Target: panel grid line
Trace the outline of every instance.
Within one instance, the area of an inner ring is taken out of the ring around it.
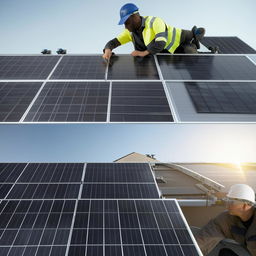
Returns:
[[[109,67],[110,59],[109,59],[106,64],[108,65],[106,65],[105,74],[105,79],[106,81],[108,77],[108,73]]]
[[[248,60],[249,60],[255,65],[256,65],[256,61],[255,61],[251,58],[249,57],[251,56],[246,56]]]
[[[180,241],[176,232],[172,221],[168,213],[168,211],[165,204],[164,205],[165,211],[167,212],[167,216],[170,222],[176,238],[179,244],[181,250],[184,256],[186,256],[182,248]]]
[[[17,178],[15,182],[13,184],[9,191],[6,195],[4,199],[6,200],[8,196],[16,184],[19,179],[22,175],[25,170],[29,164],[30,163],[27,163],[23,170]]]
[[[87,256],[87,250],[88,246],[86,245],[88,245],[89,235],[89,226],[90,222],[91,208],[91,200],[89,200],[89,205],[88,218],[87,227],[86,242],[85,256]]]
[[[160,235],[162,243],[163,246],[166,254],[166,256],[168,256],[168,254],[166,250],[165,243],[162,236],[159,225],[157,219],[155,215],[155,211],[153,209],[152,203],[150,202],[152,210],[153,215],[158,228],[158,231]]]
[[[81,179],[81,183],[79,192],[78,197],[79,200],[81,200],[82,193],[84,181],[86,170],[87,165],[88,164],[84,163],[83,171]]]
[[[39,90],[32,101],[27,109],[21,118],[19,122],[20,123],[24,121],[28,113],[37,99],[39,95],[43,89],[46,84],[49,80],[50,77],[53,73],[62,59],[64,57],[62,56],[61,56],[56,64],[50,73],[47,78],[43,83]]]
[[[190,236],[193,242],[193,244],[196,248],[198,253],[199,253],[199,256],[203,256],[203,255],[196,241],[192,232],[189,227],[188,223],[176,199],[175,202],[175,203],[178,209],[180,215],[183,221]]]
[[[61,219],[62,216],[65,203],[64,201],[62,207],[60,214],[60,215],[57,226],[55,230],[54,236],[52,240],[51,248],[49,254],[50,256],[54,245],[55,238],[56,240],[57,230],[58,230]],[[69,232],[71,232],[72,228],[71,230],[71,227]],[[53,203],[54,205],[54,200]]]
[[[103,256],[105,256],[106,247],[105,240],[105,200],[103,200],[103,212],[102,210],[103,214],[102,218],[103,222]]]
[[[107,113],[107,118],[106,122],[108,123],[110,122],[111,108],[112,91],[112,81],[110,81],[109,88],[108,104]]]
[[[141,225],[139,220],[137,207],[136,203],[137,202],[133,200],[133,202],[135,206],[136,214],[138,222],[140,233],[142,241],[145,254],[147,256],[147,251],[146,250],[144,238],[142,232]]]
[[[117,205],[118,213],[117,212],[119,226],[119,230],[120,240],[121,248],[122,256],[124,256],[123,245],[122,231],[120,230],[122,230],[121,227],[120,215],[119,206],[119,201],[117,201]]]
[[[45,222],[44,227],[42,230],[43,230],[41,234],[40,238],[38,242],[38,247],[37,247],[35,255],[38,253],[39,246],[41,243],[43,235],[45,231],[48,220],[49,220],[50,212],[52,212],[52,207],[53,209],[54,202],[52,202],[51,207],[48,214],[47,218]],[[42,202],[40,210],[42,208],[43,204]],[[39,213],[38,214],[39,216]]]
[[[1,239],[7,229],[8,226],[15,213],[15,212],[18,207],[19,203],[18,203],[15,208],[15,209],[12,214],[9,220],[4,229],[4,232],[0,235],[0,239]],[[4,208],[6,207],[8,203],[7,203]]]
[[[23,218],[22,222],[20,224],[19,228],[14,230],[18,230],[16,234],[14,239],[13,240],[12,245],[11,245],[7,256],[10,254],[11,249],[14,245],[14,243],[17,237],[19,232],[21,229],[22,224],[23,224],[28,213],[28,211],[26,211],[25,216]],[[20,201],[17,205],[17,208],[16,208],[14,212],[15,214],[16,210],[18,207],[20,203]],[[12,218],[12,216],[10,219],[11,222]],[[30,206],[32,203],[31,201]],[[6,228],[8,226],[7,224]],[[23,253],[24,255],[24,252]]]
[[[167,100],[169,104],[169,107],[173,117],[174,121],[174,123],[180,122],[179,121],[178,112],[177,114],[173,105],[173,101],[171,96],[168,92],[168,91],[165,80],[164,80],[160,66],[157,58],[155,54],[154,56],[154,58],[156,65],[157,69],[160,80],[162,83]]]
[[[78,202],[79,202],[77,198],[75,201],[75,206],[74,210],[71,224],[70,231],[68,239],[66,246],[67,246],[66,249],[65,256],[68,256],[69,251],[71,243],[71,241],[73,233],[75,220],[77,212],[77,210]]]

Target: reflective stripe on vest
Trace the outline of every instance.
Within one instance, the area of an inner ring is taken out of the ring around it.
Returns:
[[[172,38],[170,43],[169,44],[169,45],[165,48],[169,51],[174,44],[176,35],[176,28],[173,28]]]
[[[168,34],[167,27],[165,32],[162,32],[155,35],[155,40],[158,41],[163,41],[167,42],[168,38]]]
[[[153,17],[150,21],[150,23],[149,27],[152,29],[153,28],[153,24],[156,18],[157,17]]]

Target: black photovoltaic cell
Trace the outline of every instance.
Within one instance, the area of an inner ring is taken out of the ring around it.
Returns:
[[[7,80],[16,79],[46,79],[56,64],[60,57],[58,56],[0,56],[0,79],[9,79]]]
[[[100,199],[107,198],[159,198],[159,195],[155,184],[149,184],[151,183],[145,184],[133,184],[129,183],[115,184],[99,184],[95,183],[93,184],[84,184],[83,187],[82,198],[102,198]]]
[[[173,255],[177,256],[184,255],[199,255],[185,224],[181,216],[177,206],[173,200],[163,200],[79,200],[71,240],[71,244],[68,256],[79,255],[111,255],[115,256],[126,255],[124,256],[157,255]],[[148,225],[152,221],[155,226],[145,225],[145,219],[149,220]],[[163,217],[166,221],[166,226],[162,226],[162,221]],[[179,225],[176,225],[177,217],[179,218]],[[162,218],[157,218],[161,213]]]
[[[256,51],[244,42],[237,37],[204,37],[201,41],[202,44],[207,47],[211,46],[214,47],[218,46],[218,47],[220,51],[219,53],[228,54],[255,54],[256,52]]]
[[[109,82],[61,82],[55,83],[48,83],[47,82],[25,119],[25,121],[31,121],[35,122],[39,121],[56,122],[66,122],[70,121],[74,122],[85,121],[92,121],[94,122],[101,121],[105,122],[107,117],[107,113],[109,90]]]
[[[124,183],[130,182],[147,183],[149,182],[154,183],[153,175],[148,164],[140,163],[88,163],[86,167],[85,177],[84,182],[126,182]]]
[[[19,121],[40,88],[43,83],[27,82],[1,82],[0,85],[0,122],[17,122]]]
[[[102,58],[101,56],[64,56],[63,58],[58,65],[56,69],[52,75],[50,79],[105,79],[106,64]]]
[[[200,82],[186,82],[185,85],[188,92],[198,113],[233,113],[256,114],[256,82],[245,82],[241,83],[237,82]]]
[[[147,121],[154,122],[166,122],[164,121],[172,122],[173,120],[168,102],[165,93],[163,86],[161,82],[113,82],[112,87],[111,110],[110,120],[114,122],[126,122],[124,121],[139,122]]]
[[[7,199],[73,199],[78,197],[78,194],[80,186],[79,184],[39,184],[33,183],[35,184],[15,184],[14,186],[10,192],[7,197]]]
[[[83,169],[84,164],[74,163],[38,163],[30,163],[22,174],[17,182],[20,183],[38,183],[42,182],[47,183],[57,183],[59,182],[64,183],[81,182],[82,175]]]
[[[25,163],[0,163],[0,183],[11,183],[15,182],[21,173],[24,169],[26,165]]]
[[[7,195],[10,190],[12,186],[12,184],[0,184],[0,199],[4,199],[6,195]]]
[[[0,226],[1,230],[0,241],[0,252],[1,256],[14,255],[24,255],[28,256],[33,255],[40,255],[61,256],[65,255],[72,222],[73,214],[75,207],[75,200],[65,201],[61,200],[55,201],[51,200],[45,201],[41,200],[35,201],[5,201],[1,203],[0,214]]]
[[[110,63],[108,71],[108,75],[107,79],[112,80],[159,80],[159,78],[154,58],[153,56],[148,56],[143,58],[139,57],[125,56],[114,56],[112,57],[111,58]]]
[[[164,80],[252,80],[256,79],[256,66],[249,60],[244,56],[208,56],[174,55],[157,55]]]

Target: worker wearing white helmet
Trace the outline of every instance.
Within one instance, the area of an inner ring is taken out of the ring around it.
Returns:
[[[245,184],[234,184],[230,189],[226,197],[227,207],[227,211],[223,212],[201,229],[199,233],[195,237],[204,255],[233,256],[251,255],[256,256],[256,220],[255,199],[255,192],[251,187]],[[242,245],[237,248],[242,247],[243,253],[239,253],[239,254],[230,248],[221,247],[215,246],[225,239],[231,239]]]

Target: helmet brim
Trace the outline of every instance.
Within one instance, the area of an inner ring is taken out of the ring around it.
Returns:
[[[118,24],[119,25],[123,25],[126,21],[132,14],[129,14],[121,18]]]

